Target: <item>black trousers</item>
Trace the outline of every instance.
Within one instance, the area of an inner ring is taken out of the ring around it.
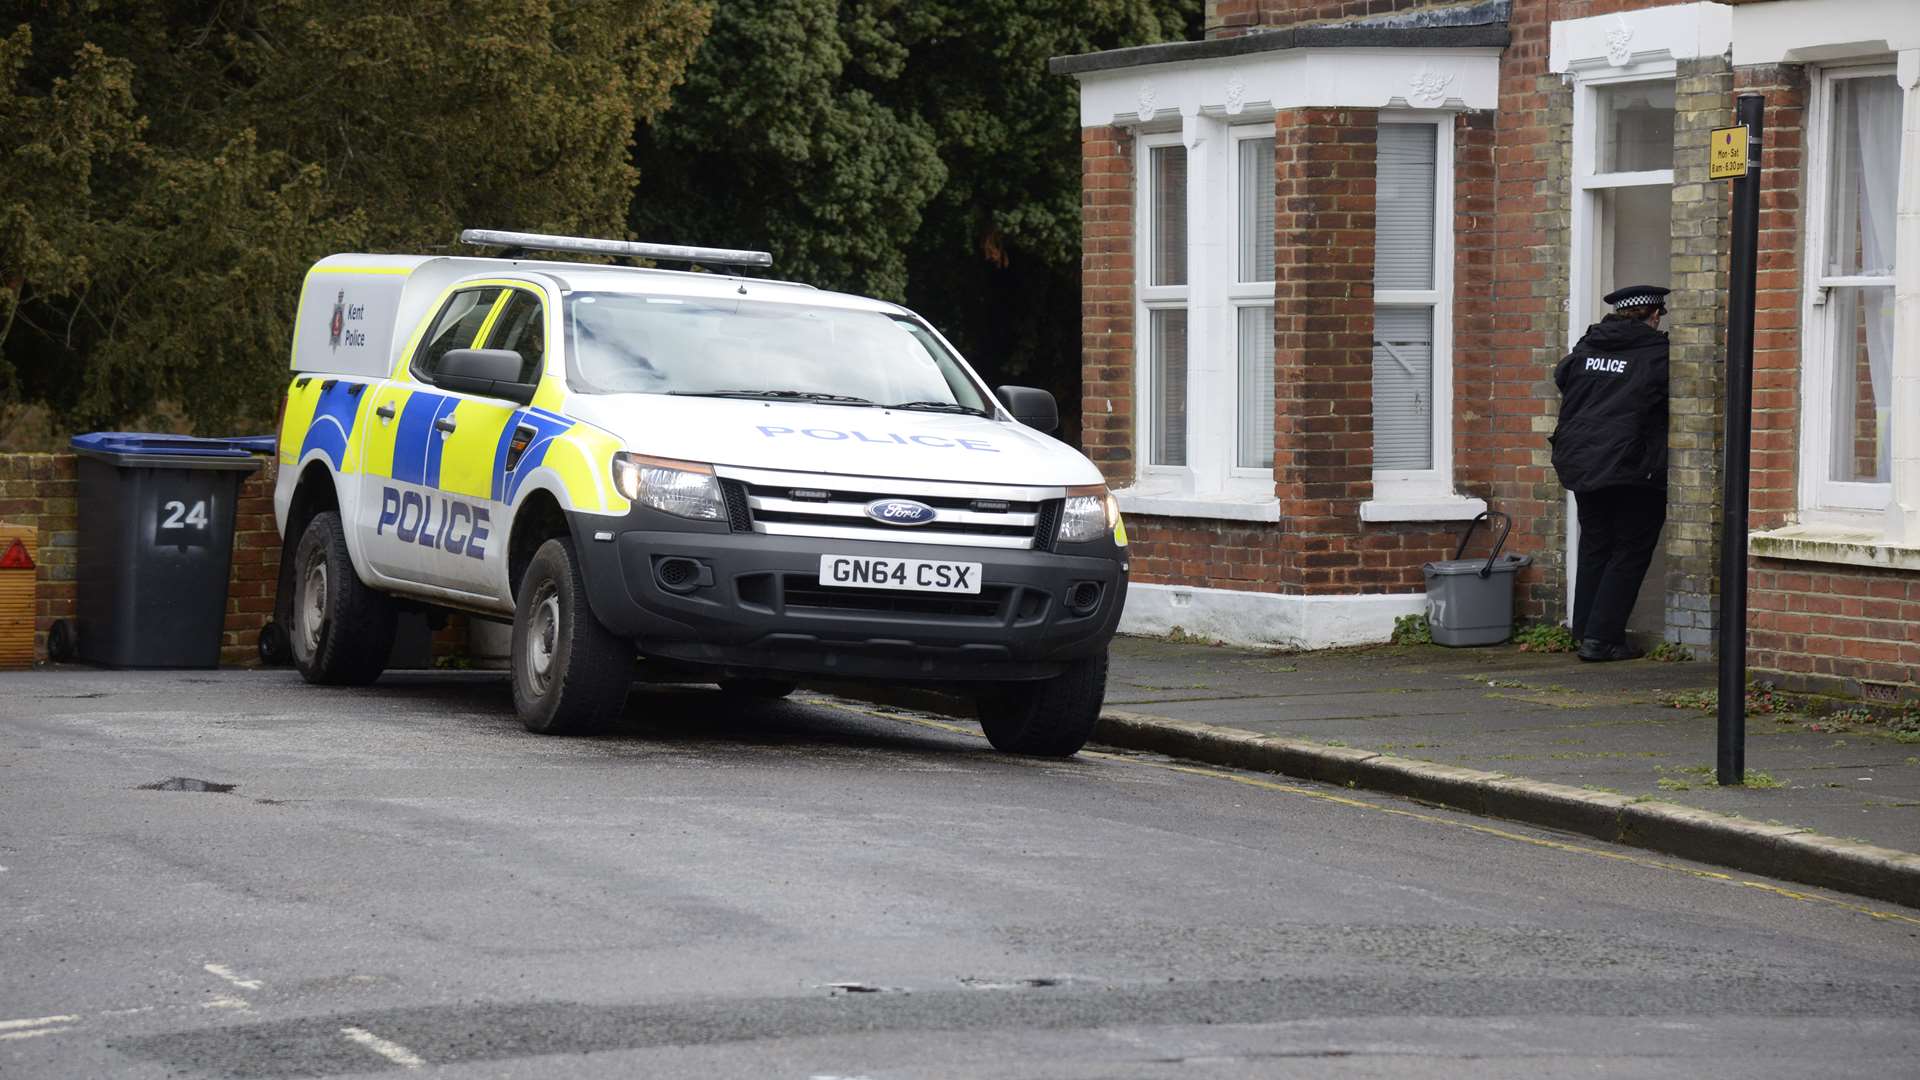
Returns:
[[[1624,642],[1626,625],[1657,545],[1666,515],[1666,492],[1663,488],[1625,487],[1604,488],[1575,495],[1580,532],[1572,628],[1574,639],[1592,638],[1609,644]]]

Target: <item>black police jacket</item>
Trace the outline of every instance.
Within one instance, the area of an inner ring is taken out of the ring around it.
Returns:
[[[1576,494],[1616,486],[1665,488],[1667,467],[1669,336],[1637,320],[1611,318],[1592,326],[1556,368],[1555,382],[1563,396],[1559,419],[1552,437],[1552,462],[1563,486]]]

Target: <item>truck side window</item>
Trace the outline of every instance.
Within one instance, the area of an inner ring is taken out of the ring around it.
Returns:
[[[430,382],[442,357],[451,350],[478,347],[477,336],[503,290],[498,286],[460,291],[454,294],[440,312],[414,360],[413,371],[416,376]]]
[[[538,296],[531,291],[516,289],[512,293],[504,310],[496,321],[486,348],[516,350],[523,359],[520,382],[536,384],[544,370],[545,333],[542,306]]]

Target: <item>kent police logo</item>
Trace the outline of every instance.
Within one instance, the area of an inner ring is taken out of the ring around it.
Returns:
[[[341,342],[345,321],[344,290],[340,290],[337,295],[336,302],[333,308],[330,324],[329,344],[331,348],[337,350]]]

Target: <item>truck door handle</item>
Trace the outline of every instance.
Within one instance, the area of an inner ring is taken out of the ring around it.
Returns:
[[[376,415],[384,420],[392,420],[396,414],[396,410],[393,402],[386,402],[377,407],[375,411]]]
[[[435,429],[444,433],[451,433],[455,431],[457,424],[455,420],[450,416],[443,416],[436,419],[432,425]]]

